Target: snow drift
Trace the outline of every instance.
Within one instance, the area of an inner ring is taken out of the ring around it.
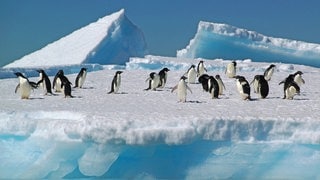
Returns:
[[[38,67],[64,65],[71,65],[84,63],[113,64],[123,64],[129,60],[129,57],[143,57],[147,51],[146,43],[142,31],[127,18],[123,9],[122,10],[102,18],[97,21],[86,26],[52,43],[37,51],[23,57],[5,66],[5,68],[20,67]]]
[[[244,59],[249,58],[254,61],[267,62],[276,62],[291,63],[309,65],[320,67],[320,63],[319,59],[320,55],[320,45],[318,44],[309,43],[293,40],[270,37],[248,30],[235,27],[230,25],[206,22],[200,21],[197,32],[186,48],[181,50],[177,51],[177,57],[198,58],[198,57],[210,59],[220,58],[225,59]]]

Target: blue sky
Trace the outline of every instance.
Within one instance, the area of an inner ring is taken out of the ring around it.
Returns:
[[[159,1],[149,0],[57,0],[53,1],[47,0],[30,0],[26,1],[16,0],[0,0],[0,66],[7,64],[9,62],[41,48],[47,44],[60,38],[83,26],[95,21],[99,18],[124,8],[127,16],[132,22],[142,29],[145,35],[150,54],[168,56],[175,56],[177,50],[184,48],[195,34],[199,21],[204,21],[224,23],[255,31],[270,36],[300,40],[308,42],[320,43],[320,13],[319,9],[320,5],[320,1],[314,0],[303,1],[301,0],[260,0],[262,1],[250,0],[241,1],[235,0],[201,0],[197,1],[193,0],[163,0]]]

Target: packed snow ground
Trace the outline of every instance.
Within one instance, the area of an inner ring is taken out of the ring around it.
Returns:
[[[1,149],[0,160],[0,178],[8,178],[81,177],[94,176],[120,178],[178,178],[213,177],[217,178],[244,177],[278,178],[319,177],[318,169],[320,160],[320,132],[319,91],[320,81],[318,77],[319,69],[300,65],[276,64],[277,69],[269,83],[270,93],[266,99],[259,99],[251,87],[252,101],[243,101],[236,89],[235,80],[227,78],[224,74],[224,68],[229,61],[218,60],[204,61],[210,75],[220,74],[226,86],[224,94],[218,99],[211,99],[209,94],[203,91],[200,84],[190,84],[193,94],[188,93],[186,103],[179,103],[176,93],[171,93],[171,88],[176,85],[191,64],[197,64],[200,59],[194,60],[149,56],[145,58],[133,58],[125,65],[119,94],[106,94],[110,89],[112,79],[116,70],[111,70],[106,65],[104,70],[89,72],[83,89],[73,89],[74,98],[64,98],[62,94],[45,96],[40,88],[33,92],[30,100],[22,100],[14,91],[18,82],[17,78],[0,80],[1,101],[0,110],[0,145]],[[283,85],[277,84],[290,74],[301,70],[306,84],[301,86],[301,94],[290,100],[283,100]],[[166,87],[155,91],[143,91],[148,85],[145,81],[151,71],[157,72],[167,66],[170,70]],[[238,62],[238,74],[246,77],[250,83],[254,76],[262,73],[272,63],[256,63],[247,60]],[[158,145],[157,151],[166,151],[162,156],[153,151],[141,150],[153,148]],[[133,168],[135,162],[145,161],[146,165]],[[76,74],[66,75],[72,83],[75,79]],[[286,153],[281,156],[272,154],[278,150]],[[30,81],[37,81],[39,77],[31,77]],[[173,159],[182,164],[172,164]],[[296,148],[296,144],[307,145]],[[172,152],[178,153],[173,158]],[[211,143],[220,144],[213,147]],[[253,145],[255,150],[249,151]],[[79,171],[82,176],[75,175]],[[177,171],[169,170],[176,167]],[[185,147],[184,151],[178,147]],[[205,148],[200,152],[198,148]],[[151,165],[157,161],[158,165]],[[220,164],[218,168],[213,164]],[[163,171],[156,170],[163,167]],[[195,149],[191,148],[196,143]],[[290,163],[296,164],[290,167]],[[308,173],[304,172],[308,168]],[[120,169],[122,173],[117,173]]]

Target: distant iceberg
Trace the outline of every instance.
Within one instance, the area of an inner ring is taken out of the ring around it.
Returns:
[[[205,22],[201,21],[198,26],[198,30],[194,38],[190,42],[188,46],[184,49],[177,51],[177,57],[192,58],[201,58],[214,59],[218,58],[227,59],[245,59],[249,58],[254,61],[263,62],[276,62],[291,63],[315,66],[320,68],[320,63],[319,59],[320,55],[320,45],[318,44],[308,43],[300,41],[286,39],[270,37],[251,31],[224,24]]]
[[[39,67],[48,66],[71,65],[86,63],[91,64],[95,63],[103,65],[108,64],[123,64],[129,60],[129,57],[143,57],[147,51],[147,47],[144,36],[141,30],[136,26],[126,17],[124,9],[102,18],[97,21],[86,26],[48,45],[41,49],[23,57],[5,66],[5,68],[20,67]]]

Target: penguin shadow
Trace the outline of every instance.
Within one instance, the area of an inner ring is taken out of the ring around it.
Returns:
[[[203,101],[194,100],[190,100],[185,102],[186,103],[199,104],[206,103]]]
[[[130,94],[126,92],[119,92],[117,93],[108,93],[106,94],[110,94],[113,95],[111,94],[116,95],[121,95]]]
[[[28,98],[28,100],[42,100],[46,98],[41,97],[30,97],[32,98]]]
[[[91,86],[89,87],[75,88],[78,89],[82,89],[89,90],[87,89],[91,90],[89,89],[95,89],[95,88]]]

